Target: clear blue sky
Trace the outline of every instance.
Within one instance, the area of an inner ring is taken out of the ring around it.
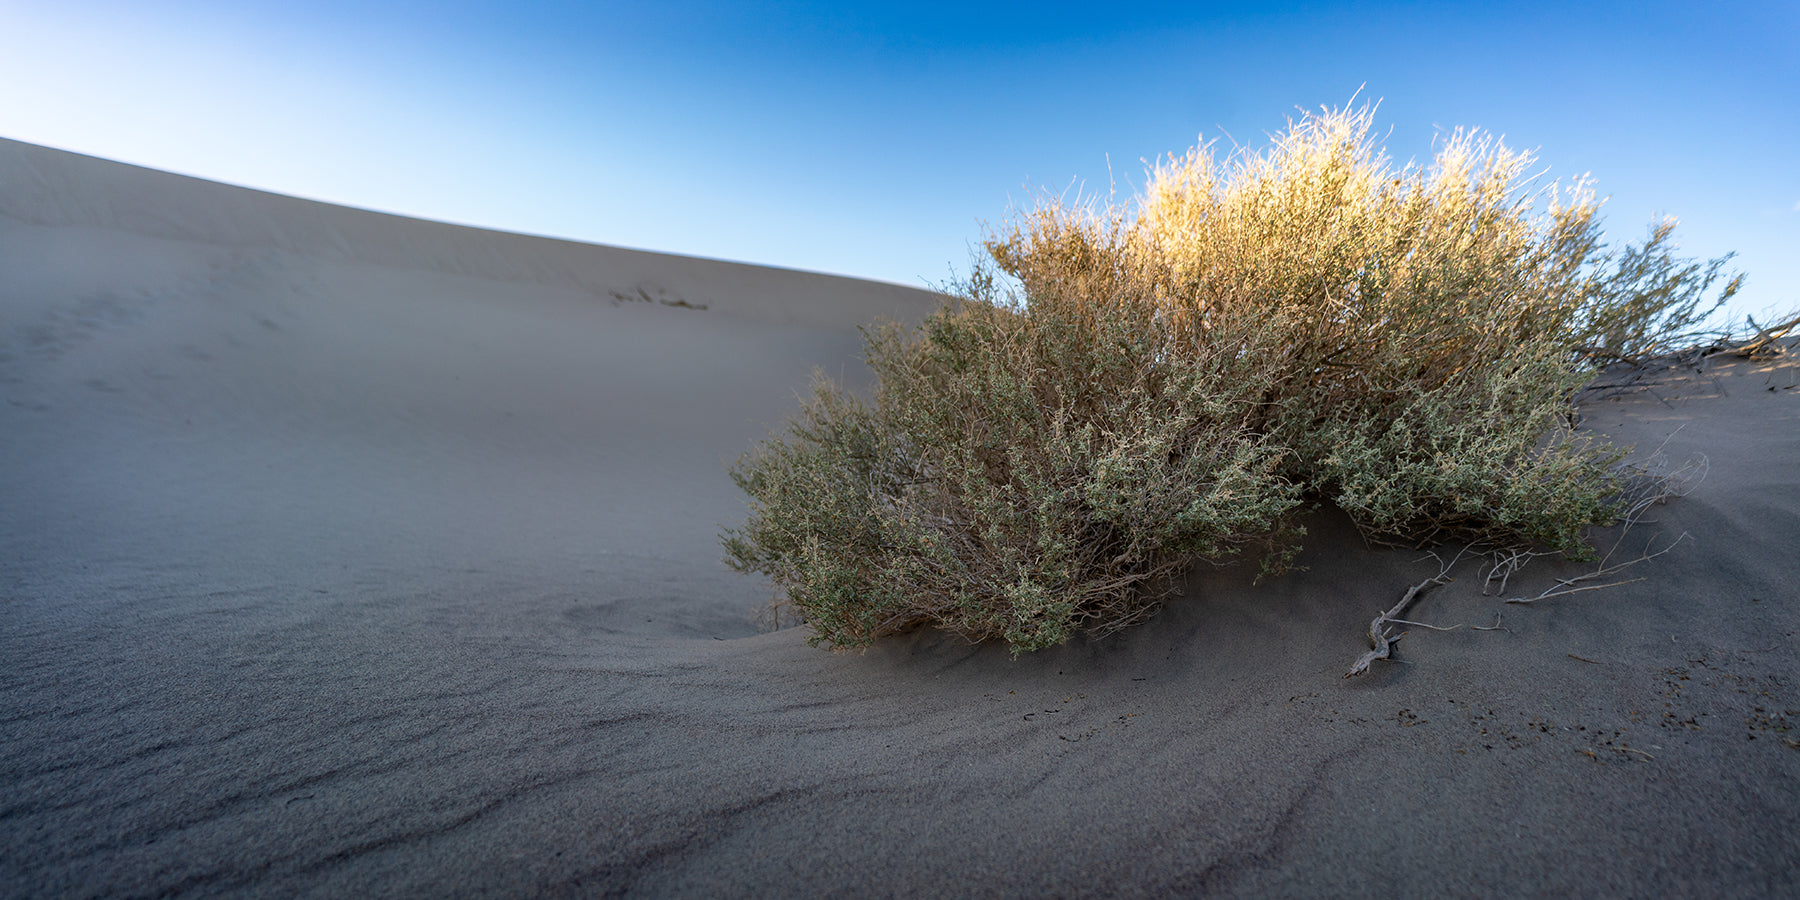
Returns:
[[[1676,215],[1684,253],[1712,257],[1735,249],[1750,280],[1737,310],[1761,314],[1800,306],[1800,4],[1786,0],[1692,3],[982,3],[929,4],[287,0],[0,0],[0,135],[214,179],[368,208],[539,234],[920,284],[966,268],[970,246],[1041,191],[1135,192],[1147,159],[1185,150],[1200,138],[1258,146],[1300,109],[1375,99],[1392,156],[1427,159],[1435,134],[1461,125],[1484,128],[1537,153],[1552,178],[1590,174],[1603,195],[1610,239],[1638,240],[1654,214]]]

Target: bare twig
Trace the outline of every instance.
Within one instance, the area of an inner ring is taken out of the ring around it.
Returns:
[[[1496,613],[1496,622],[1491,626],[1471,626],[1471,630],[1484,631],[1489,631],[1504,630],[1501,621],[1500,613]]]
[[[1452,626],[1438,626],[1409,620],[1394,618],[1389,618],[1388,623],[1404,625],[1425,628],[1430,630],[1446,632],[1455,630],[1464,626],[1460,623]]]

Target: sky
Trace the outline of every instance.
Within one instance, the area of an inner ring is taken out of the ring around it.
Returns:
[[[1675,216],[1682,255],[1709,259],[1732,251],[1749,280],[1731,313],[1763,318],[1800,307],[1800,2],[1467,3],[1120,3],[534,2],[530,0],[132,0],[0,0],[0,136],[345,205],[527,233],[927,286],[964,271],[984,235],[1046,196],[1132,197],[1143,184],[1146,163],[1210,140],[1216,152],[1260,147],[1303,111],[1377,101],[1376,126],[1396,160],[1428,161],[1435,141],[1457,127],[1481,128],[1537,155],[1546,180],[1589,176],[1602,196],[1609,243],[1639,242],[1655,217]]]

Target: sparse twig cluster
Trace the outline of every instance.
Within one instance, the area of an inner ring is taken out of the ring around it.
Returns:
[[[1774,359],[1784,355],[1791,348],[1785,339],[1796,327],[1800,327],[1800,315],[1767,327],[1758,327],[1753,318],[1747,321],[1756,332],[1746,340],[1739,342],[1727,342],[1718,352],[1758,360]]]
[[[1646,473],[1628,496],[1617,538],[1591,571],[1575,577],[1557,580],[1553,586],[1534,596],[1508,598],[1505,603],[1523,605],[1558,596],[1616,586],[1643,580],[1638,578],[1601,584],[1586,584],[1592,581],[1609,578],[1629,567],[1665,554],[1690,535],[1685,532],[1667,543],[1661,550],[1651,551],[1655,538],[1648,541],[1641,555],[1622,562],[1612,562],[1617,551],[1648,508],[1676,497],[1684,496],[1705,477],[1708,462],[1705,456],[1696,456],[1679,469],[1664,475],[1651,476]],[[1514,550],[1505,556],[1508,574],[1518,569],[1531,554]],[[1505,580],[1503,576],[1499,589],[1504,592]],[[1661,457],[1660,449],[1653,459]]]

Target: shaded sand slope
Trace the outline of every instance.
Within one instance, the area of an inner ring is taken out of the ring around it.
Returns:
[[[5,390],[7,533],[27,541],[25,560],[55,560],[15,577],[70,579],[67,560],[110,566],[88,578],[110,586],[182,571],[231,588],[298,580],[320,590],[364,574],[522,570],[535,580],[558,570],[567,586],[592,584],[580,569],[628,567],[658,582],[663,568],[684,584],[680,619],[747,634],[742,608],[767,592],[720,576],[717,524],[741,516],[742,502],[724,466],[789,413],[813,366],[858,375],[858,325],[875,317],[918,318],[936,302],[932,294],[899,286],[503,234],[362,212],[167,175],[14,143],[0,143],[0,270],[6,306],[0,325],[0,382]]]
[[[1316,516],[1301,571],[1257,587],[1237,568],[1196,572],[1186,596],[1140,629],[1024,658],[923,633],[850,657],[807,649],[800,629],[758,634],[750,615],[766,588],[720,567],[715,533],[743,512],[722,465],[788,413],[814,365],[861,380],[855,325],[879,316],[918,319],[934,298],[895,286],[506,235],[350,211],[0,141],[0,785],[0,891],[8,895],[683,894],[1466,895],[1791,893],[1800,872],[1800,651],[1800,375],[1794,366],[1731,361],[1649,374],[1588,404],[1586,427],[1681,458],[1706,453],[1711,475],[1629,539],[1692,537],[1633,571],[1648,580],[1519,608],[1482,595],[1474,566],[1416,606],[1413,619],[1504,628],[1414,633],[1367,678],[1342,680],[1373,615],[1438,566],[1416,553],[1367,551],[1337,516]],[[1582,567],[1542,560],[1515,577],[1508,594],[1534,594]]]

